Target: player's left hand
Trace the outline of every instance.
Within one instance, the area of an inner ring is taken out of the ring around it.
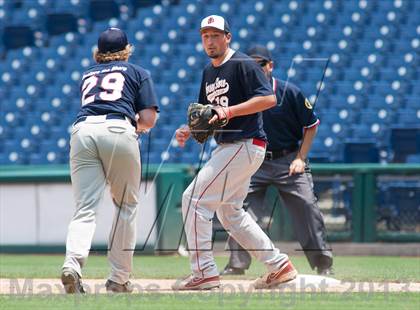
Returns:
[[[213,117],[209,120],[209,124],[212,124],[218,121],[222,124],[224,125],[228,123],[228,122],[232,116],[229,107],[218,106],[214,106],[213,105],[212,110],[214,114]]]
[[[151,130],[150,129],[154,127],[157,119],[158,117],[158,113],[155,107],[150,107],[152,108],[147,108],[143,109],[137,113],[136,113],[135,117],[136,125],[136,133],[139,134],[147,133]]]
[[[136,129],[135,133],[139,135],[142,134],[146,134],[150,132],[150,129]]]
[[[136,131],[135,129],[136,134],[144,134],[149,132],[150,130],[150,128],[148,128],[144,127],[138,119],[136,121]]]
[[[306,164],[304,160],[300,158],[297,158],[293,160],[289,167],[289,176],[302,173],[305,171]]]

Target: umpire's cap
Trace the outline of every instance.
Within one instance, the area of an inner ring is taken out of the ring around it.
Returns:
[[[105,53],[109,52],[112,53],[117,52],[123,50],[127,46],[128,42],[126,34],[122,30],[118,28],[112,27],[101,33],[98,39],[98,49],[99,53]]]
[[[227,22],[222,16],[215,15],[211,15],[206,17],[201,21],[200,29],[200,33],[203,29],[212,28],[214,28],[222,31],[226,33],[230,33],[230,28]]]
[[[266,61],[272,61],[272,57],[271,53],[265,46],[261,45],[255,45],[251,47],[250,47],[247,52],[247,55],[254,58],[260,58]]]

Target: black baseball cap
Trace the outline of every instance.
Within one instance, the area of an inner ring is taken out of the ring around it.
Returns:
[[[117,52],[123,50],[127,46],[128,42],[126,34],[122,30],[118,28],[113,27],[108,29],[101,33],[98,39],[98,51],[101,53],[105,53],[109,52],[112,53]]]
[[[272,61],[272,57],[271,53],[265,46],[261,45],[255,45],[251,47],[250,47],[247,52],[247,55],[254,58],[260,58],[266,61]]]

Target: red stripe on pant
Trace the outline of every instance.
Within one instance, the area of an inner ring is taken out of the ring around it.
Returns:
[[[204,274],[203,272],[200,267],[198,251],[197,230],[196,220],[197,218],[197,207],[198,203],[203,196],[207,190],[227,167],[233,160],[237,155],[243,147],[243,143],[241,146],[236,152],[233,156],[222,169],[208,185],[200,195],[194,207],[195,209],[194,227],[195,229],[195,239],[197,263],[199,271],[201,271],[202,272],[202,276],[204,279]]]

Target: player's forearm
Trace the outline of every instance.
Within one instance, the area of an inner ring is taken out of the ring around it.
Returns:
[[[251,99],[240,104],[229,107],[231,117],[235,117],[247,115],[256,113],[262,111],[266,110],[276,105],[276,98],[273,94],[268,96],[259,96],[251,98]]]
[[[145,130],[153,128],[155,126],[157,118],[157,113],[155,108],[147,108],[149,109],[145,109],[138,112],[139,117],[137,123],[137,128],[140,129]]]
[[[302,141],[298,155],[301,159],[305,160],[306,159],[311,147],[313,141],[316,135],[317,131],[317,126],[313,126],[313,127],[305,129]]]

